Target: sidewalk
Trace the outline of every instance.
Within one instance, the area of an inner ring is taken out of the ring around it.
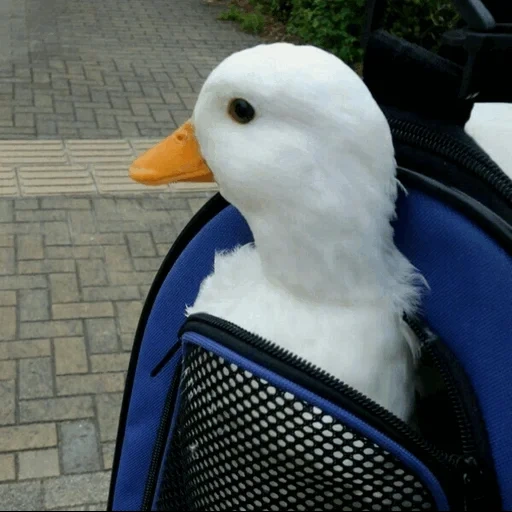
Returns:
[[[68,508],[76,505],[95,504],[87,510],[104,509],[123,387],[133,336],[146,293],[169,246],[197,208],[205,201],[204,195],[186,198],[162,194],[137,198],[65,197],[1,200],[0,205],[0,436],[0,480],[11,482],[0,486],[1,509],[15,510]]]
[[[254,44],[257,40],[216,19],[221,7],[198,0],[108,0],[85,2],[74,0],[22,1],[0,0],[0,503],[2,510],[105,510],[115,438],[127,363],[141,307],[154,275],[177,234],[212,193],[212,186],[178,185],[149,189],[129,181],[128,168],[134,158],[189,117],[200,87],[211,69],[230,53]]]

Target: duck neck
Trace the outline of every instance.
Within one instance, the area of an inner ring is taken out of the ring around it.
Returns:
[[[394,293],[397,281],[401,279],[400,274],[409,272],[407,262],[394,245],[392,229],[388,221],[376,219],[365,222],[364,217],[343,218],[342,212],[329,212],[325,215],[287,215],[285,211],[274,212],[269,208],[265,212],[246,216],[254,237],[264,273],[269,280],[276,285],[286,288],[289,292],[309,300],[335,302],[353,305],[359,303],[366,305],[370,302],[380,301]]]

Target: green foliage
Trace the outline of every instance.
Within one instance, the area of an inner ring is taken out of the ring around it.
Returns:
[[[255,3],[258,3],[263,6],[266,12],[273,16],[274,18],[283,23],[287,23],[294,7],[294,0],[251,0]]]
[[[336,55],[349,64],[360,60],[362,54],[359,44],[366,0],[293,0],[293,7],[287,25],[287,29],[290,34],[298,37],[305,42],[322,48]]]
[[[261,6],[256,6],[254,12],[245,12],[243,11],[235,5],[231,5],[228,10],[222,13],[219,17],[220,20],[229,21],[234,21],[240,23],[241,28],[246,32],[257,35],[262,33],[265,23],[265,16],[263,15]]]
[[[253,13],[246,13],[241,21],[241,28],[245,31],[254,34],[261,34],[264,28],[265,22],[265,17],[259,12],[255,12]]]
[[[254,12],[247,13],[232,5],[222,18],[238,21],[244,30],[257,34],[265,28],[265,14],[284,24],[288,34],[297,38],[307,44],[315,45],[333,53],[349,64],[360,62],[362,55],[360,44],[361,32],[364,24],[366,0],[250,0]],[[384,27],[392,33],[434,51],[438,49],[441,36],[445,31],[460,25],[460,19],[450,0],[389,0],[386,13]]]
[[[392,33],[409,41],[434,51],[439,49],[442,34],[448,30],[461,26],[461,18],[450,0],[396,0],[388,3],[384,26]]]
[[[220,14],[219,16],[219,20],[226,21],[231,21],[240,22],[242,18],[243,14],[243,12],[235,5],[230,5],[228,9]]]

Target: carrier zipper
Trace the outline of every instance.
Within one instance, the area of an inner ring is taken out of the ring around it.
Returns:
[[[471,426],[456,387],[451,373],[444,363],[433,345],[428,342],[432,339],[425,331],[419,322],[411,318],[407,318],[407,323],[421,342],[421,350],[426,353],[431,359],[440,373],[446,388],[455,416],[459,433],[463,458],[469,460],[475,457],[476,453],[476,447],[474,438],[471,431]]]
[[[170,427],[177,396],[181,374],[181,363],[179,363],[173,375],[170,387],[165,400],[164,407],[153,450],[141,506],[141,511],[150,511],[156,489],[157,480],[162,462],[169,434]]]
[[[476,445],[471,426],[454,382],[452,374],[444,363],[433,345],[429,342],[431,338],[419,322],[412,318],[406,318],[407,323],[420,341],[422,352],[427,353],[440,373],[446,389],[456,419],[461,446],[462,454],[457,461],[457,466],[462,475],[462,483],[464,491],[464,510],[480,509],[479,504],[485,497],[485,492],[483,488],[483,476],[476,455]]]
[[[325,371],[290,352],[259,336],[253,334],[231,323],[208,314],[200,313],[190,316],[180,330],[179,337],[188,331],[196,331],[193,324],[201,325],[218,329],[255,348],[259,351],[311,377],[344,396],[363,409],[371,416],[380,420],[390,427],[400,438],[417,447],[432,460],[449,472],[449,476],[453,478],[454,469],[460,476],[459,482],[464,491],[464,510],[471,510],[474,506],[472,501],[480,496],[482,476],[473,452],[470,453],[471,443],[470,433],[464,432],[465,442],[468,453],[463,455],[450,454],[438,449],[396,416],[355,389],[340,381]],[[452,396],[456,396],[452,383]],[[424,332],[421,337],[426,340]]]
[[[512,205],[512,181],[489,156],[476,147],[465,143],[446,133],[437,133],[431,129],[411,122],[389,117],[388,120],[393,137],[404,143],[415,146],[440,155],[462,166],[475,176],[489,185],[503,198]]]

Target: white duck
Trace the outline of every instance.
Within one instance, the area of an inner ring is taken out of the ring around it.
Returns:
[[[512,180],[512,104],[498,103],[479,103],[474,106],[469,120],[465,127],[468,134],[472,136],[475,140],[501,168]]]
[[[187,313],[205,312],[232,322],[287,349],[341,379],[406,421],[410,417],[414,394],[414,362],[419,345],[402,320],[403,313],[412,314],[418,304],[420,276],[394,245],[391,221],[394,216],[397,185],[393,145],[388,122],[359,76],[336,57],[315,47],[280,44],[262,45],[233,54],[212,71],[201,91],[191,119],[175,133],[138,159],[130,169],[132,179],[151,185],[183,180],[205,181],[214,176],[222,195],[242,213],[253,233],[256,243],[216,256],[214,272],[204,280],[195,303]]]

